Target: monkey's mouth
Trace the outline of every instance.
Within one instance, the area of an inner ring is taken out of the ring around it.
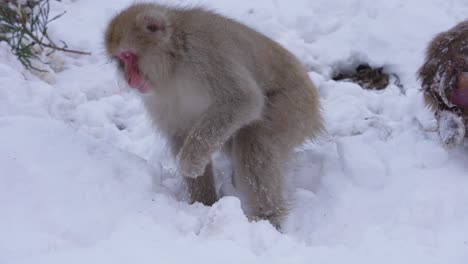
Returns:
[[[468,110],[468,89],[464,88],[466,89],[455,89],[451,91],[450,98],[451,103],[452,103],[455,105],[462,107],[467,110]]]
[[[130,87],[136,89],[142,93],[146,93],[150,91],[149,85],[146,81],[141,75],[140,71],[137,64],[138,60],[137,56],[131,51],[126,49],[119,52],[116,56],[124,65],[125,78],[127,82]]]

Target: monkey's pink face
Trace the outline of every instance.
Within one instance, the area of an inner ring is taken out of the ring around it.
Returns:
[[[463,108],[468,111],[468,72],[463,72],[459,76],[458,75],[456,88],[451,91],[450,97],[450,101],[454,104]]]
[[[169,42],[171,29],[168,25],[166,15],[161,11],[150,4],[135,5],[123,11],[111,20],[105,34],[105,44],[108,55],[112,59],[117,61],[119,72],[125,79],[130,87],[137,90],[142,93],[148,93],[154,86],[154,79],[161,78],[167,70],[167,59],[169,52],[167,47]]]
[[[130,87],[136,89],[142,93],[146,93],[150,91],[150,88],[148,84],[141,75],[140,71],[138,68],[138,58],[132,50],[128,49],[121,49],[116,55],[116,57],[119,61],[124,67],[124,73],[125,79]]]

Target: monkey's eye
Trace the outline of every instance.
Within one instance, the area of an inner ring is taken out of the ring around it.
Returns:
[[[146,26],[146,29],[149,31],[154,33],[155,32],[159,30],[161,28],[156,24],[150,24]]]

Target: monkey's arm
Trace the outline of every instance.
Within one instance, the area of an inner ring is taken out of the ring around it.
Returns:
[[[189,133],[182,148],[176,158],[178,164],[178,168],[183,176],[193,178],[202,174],[213,153],[221,148],[228,139],[239,129],[244,126],[261,117],[264,104],[264,97],[260,89],[253,80],[244,77],[244,79],[237,78],[233,78],[229,81],[219,82],[220,84],[233,83],[232,79],[237,81],[227,87],[219,88],[219,94],[215,95],[215,101],[195,124]]]

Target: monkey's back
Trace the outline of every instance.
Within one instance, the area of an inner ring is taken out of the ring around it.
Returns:
[[[189,38],[187,42],[192,45],[185,48],[192,49],[199,54],[210,54],[215,56],[206,56],[206,61],[197,61],[197,67],[209,67],[211,71],[220,72],[231,69],[232,65],[244,67],[251,73],[257,84],[264,92],[266,103],[265,114],[268,120],[273,120],[282,124],[276,128],[283,129],[289,133],[295,133],[291,136],[297,139],[294,145],[306,138],[314,138],[324,131],[320,111],[318,94],[305,69],[295,56],[277,43],[264,35],[236,21],[200,8],[195,9],[179,10],[181,19],[175,20],[182,24],[186,30],[184,38]],[[234,58],[229,61],[225,58]]]
[[[309,80],[306,71],[296,57],[277,43],[264,35],[232,19],[225,17],[204,9],[196,8],[197,9],[178,10],[183,13],[177,21],[184,24],[183,27],[186,31],[186,37],[191,39],[187,42],[193,45],[192,48],[197,49],[199,53],[219,53],[219,57],[226,58],[236,58],[236,62],[246,66],[250,72],[254,72],[256,76],[257,81],[268,81],[264,84],[266,90],[275,89],[276,84],[281,80],[287,79],[291,82]],[[225,56],[227,52],[232,56]],[[289,72],[284,70],[289,68]]]

